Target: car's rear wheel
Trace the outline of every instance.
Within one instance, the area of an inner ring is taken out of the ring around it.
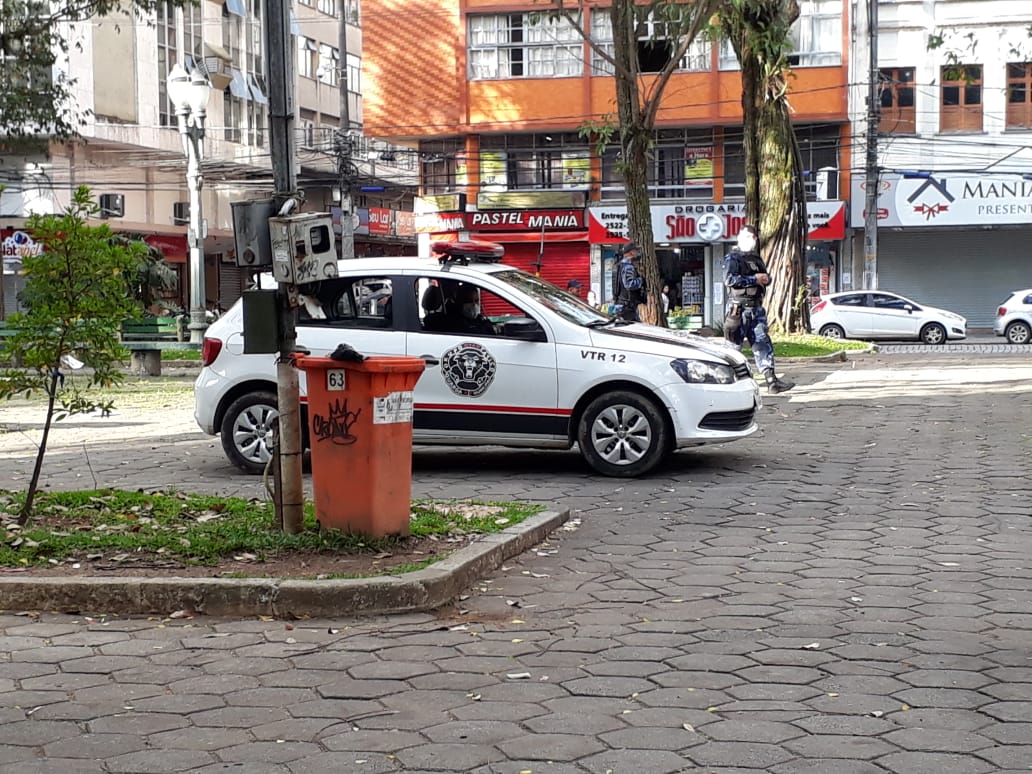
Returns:
[[[259,391],[241,396],[229,406],[222,421],[220,433],[224,452],[233,464],[245,472],[253,474],[261,474],[272,456],[274,420],[278,417],[277,398],[273,392]]]
[[[600,396],[592,401],[582,414],[578,428],[578,442],[581,453],[589,465],[596,471],[604,475],[620,477],[634,477],[648,472],[661,462],[671,447],[669,428],[662,410],[653,400],[633,392],[616,390]]]
[[[947,339],[947,333],[944,327],[937,323],[929,323],[922,328],[919,335],[920,340],[927,345],[941,345],[945,343]]]
[[[833,339],[845,339],[845,331],[840,325],[834,324],[828,324],[820,327],[819,334],[822,336]]]
[[[1027,324],[1020,321],[1009,323],[1005,332],[1006,340],[1011,344],[1028,344],[1032,338],[1032,328]]]

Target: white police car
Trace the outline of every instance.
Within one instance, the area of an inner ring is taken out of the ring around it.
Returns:
[[[343,343],[366,355],[405,355],[425,358],[428,366],[414,389],[414,441],[421,444],[486,445],[566,449],[576,443],[588,464],[600,474],[629,477],[647,473],[676,448],[741,439],[755,432],[760,395],[744,357],[730,348],[683,332],[610,319],[559,288],[523,271],[497,262],[500,250],[483,255],[483,242],[434,246],[450,254],[440,261],[423,258],[370,258],[339,262],[339,276],[307,287],[297,327],[297,347],[325,356]],[[227,457],[244,471],[260,472],[269,458],[271,422],[276,415],[275,355],[243,354],[242,306],[240,302],[207,329],[202,352],[203,368],[195,383],[195,418],[206,434],[220,434]]]

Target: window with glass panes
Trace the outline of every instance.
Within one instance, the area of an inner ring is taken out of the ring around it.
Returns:
[[[314,78],[315,76],[317,46],[316,42],[309,38],[301,36],[297,38],[298,58],[298,74],[303,77]]]
[[[832,66],[842,64],[842,0],[799,0],[800,16],[792,26],[789,33],[793,50],[789,55],[789,62],[794,67]],[[737,70],[740,66],[729,40],[722,39],[719,46],[719,69],[724,70]]]
[[[565,19],[550,19],[543,13],[528,14],[514,13],[497,15],[470,15],[469,20],[469,76],[471,80],[523,78],[571,77],[581,75],[583,71],[583,43],[575,27]]]
[[[982,67],[978,65],[949,65],[942,68],[941,73],[942,77],[940,111],[940,131],[945,132],[953,131],[966,132],[982,131],[983,125],[982,92]]]
[[[792,65],[804,67],[839,65],[842,60],[842,0],[800,0],[799,4],[800,16],[790,29],[790,37],[794,44],[789,60]]]
[[[643,31],[638,40],[638,63],[642,72],[656,72],[665,66],[672,56],[676,41],[673,37],[676,21],[654,21],[651,17],[644,22]],[[596,45],[592,50],[591,62],[593,75],[612,75],[614,71],[612,65],[597,53],[599,48],[612,57],[613,53],[613,36],[610,12],[602,9],[596,9],[591,12],[590,31],[591,39]],[[711,59],[711,44],[700,35],[690,45],[684,57],[680,61],[678,69],[684,71],[709,71]]]
[[[347,56],[347,87],[349,92],[354,93],[361,93],[361,57],[349,53]]]
[[[916,118],[914,68],[889,68],[880,70],[880,109],[879,132],[883,134],[912,134],[916,132]]]
[[[725,198],[745,197],[745,155],[743,141],[741,135],[726,134],[723,146],[723,185]]]
[[[203,11],[201,7],[193,5],[187,5],[182,8],[183,32],[183,46],[184,62],[188,69],[198,65],[203,68]]]
[[[451,140],[438,140],[420,143],[419,150],[421,171],[420,175],[422,194],[430,194],[452,192],[456,190],[457,155],[462,151],[462,141],[457,139]]]
[[[174,107],[168,98],[166,84],[166,79],[173,66],[177,63],[178,59],[176,44],[175,8],[166,2],[158,5],[156,10],[157,52],[157,85],[159,126],[175,126],[177,121]]]
[[[342,0],[344,7],[345,19],[348,24],[359,26],[361,21],[360,12],[360,4],[359,0]]]
[[[505,169],[502,183],[510,189],[586,188],[589,183],[590,149],[585,140],[575,133],[485,136],[481,138],[482,159],[504,159]]]
[[[1006,128],[1032,128],[1032,63],[1011,63],[1007,65],[1007,89]]]
[[[337,85],[338,81],[339,56],[338,49],[326,44],[320,44],[318,53],[319,59],[316,75],[321,82],[330,85]]]
[[[239,143],[243,140],[241,127],[245,120],[243,101],[232,94],[228,87],[224,92],[224,140]]]
[[[839,125],[821,126],[809,126],[804,125],[795,127],[795,130],[808,200],[816,200],[818,173],[823,169],[829,168],[837,170],[839,166],[839,155],[841,131]]]
[[[711,159],[715,156],[712,133],[707,130],[683,129],[662,129],[655,132],[652,156],[648,163],[648,181],[650,196],[657,199],[670,198],[712,198],[713,192],[712,185],[703,178],[691,178],[688,169],[692,159],[703,157],[708,152]],[[620,147],[611,145],[606,148],[602,155],[602,169],[601,194],[603,199],[620,199],[625,197],[624,178],[621,170],[622,158]]]
[[[333,16],[337,16],[337,0],[317,0],[316,6],[319,11],[327,15]]]

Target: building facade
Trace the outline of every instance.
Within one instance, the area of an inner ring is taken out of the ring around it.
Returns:
[[[599,151],[579,130],[616,113],[614,81],[608,64],[596,51],[613,47],[607,3],[585,3],[580,23],[596,45],[588,45],[573,25],[542,12],[540,4],[481,0],[414,0],[403,6],[383,0],[364,2],[366,51],[364,65],[365,123],[369,133],[419,148],[422,196],[416,204],[416,226],[424,242],[461,235],[504,243],[507,261],[535,272],[563,287],[575,278],[603,304],[611,296],[607,278],[617,245],[626,240],[626,216],[618,147]],[[654,231],[661,272],[672,291],[674,305],[686,308],[703,322],[722,318],[723,296],[719,266],[743,222],[744,188],[740,74],[731,48],[701,40],[693,45],[670,80],[656,123],[654,153],[648,169]],[[846,228],[846,207],[837,190],[848,190],[850,132],[848,104],[850,5],[839,0],[802,0],[800,18],[793,28],[795,77],[791,81],[791,99],[812,200],[810,266],[818,287],[833,291]],[[646,80],[670,59],[673,41],[664,40],[665,27],[656,21],[641,31],[637,56]],[[432,20],[433,37],[415,20]]]
[[[202,207],[206,230],[205,290],[209,309],[228,308],[251,279],[235,265],[231,202],[266,197],[272,192],[262,0],[203,0],[180,9],[164,4],[151,17],[109,16],[69,26],[70,51],[60,66],[76,79],[75,104],[83,116],[82,142],[52,143],[46,151],[31,157],[0,154],[0,240],[4,253],[4,309],[7,314],[17,310],[20,254],[40,247],[21,229],[29,212],[60,212],[76,186],[87,185],[106,204],[105,218],[115,231],[140,235],[159,248],[180,277],[177,289],[167,305],[183,307],[189,297],[186,235],[189,216],[184,153],[175,111],[166,94],[166,78],[173,65],[203,69],[211,86],[204,143]],[[298,184],[306,196],[305,210],[328,211],[339,204],[342,175],[354,188],[355,222],[358,254],[389,250],[412,251],[415,243],[411,214],[395,216],[395,210],[410,209],[416,173],[415,159],[405,153],[385,162],[390,145],[362,137],[361,22],[358,0],[299,0],[291,11],[294,47]],[[340,138],[350,136],[350,164],[342,171]],[[376,212],[377,227],[369,228],[369,212]],[[342,96],[346,96],[347,113],[342,121]]]
[[[990,327],[998,304],[1012,291],[1032,284],[1032,254],[1027,248],[1032,230],[1032,6],[1020,0],[884,0],[878,4],[877,28],[878,112],[878,187],[877,286],[965,315],[972,327]],[[853,83],[863,85],[854,90],[852,109],[856,136],[851,204],[852,260],[841,278],[845,287],[861,287],[864,270],[865,174],[866,84],[870,82],[869,15],[863,13],[856,21]]]

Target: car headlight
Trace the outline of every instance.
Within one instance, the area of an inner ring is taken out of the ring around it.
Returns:
[[[670,362],[673,369],[686,383],[704,383],[729,384],[734,382],[734,372],[730,366],[703,361],[686,359],[676,359]]]

